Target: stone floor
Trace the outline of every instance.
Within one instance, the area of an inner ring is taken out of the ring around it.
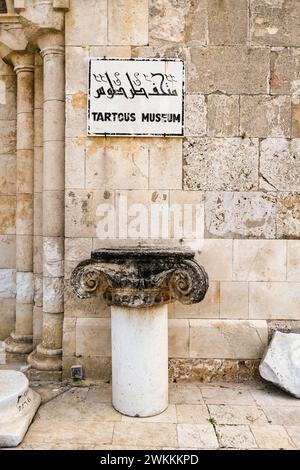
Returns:
[[[193,382],[170,384],[170,404],[168,410],[158,416],[144,419],[123,416],[111,407],[111,386],[107,384],[79,387],[47,385],[38,385],[34,387],[42,396],[42,404],[23,442],[17,449],[122,449],[258,449],[293,449],[300,448],[300,400],[291,397],[284,393],[264,384],[201,384]]]

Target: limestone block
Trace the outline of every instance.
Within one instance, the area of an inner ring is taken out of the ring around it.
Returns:
[[[76,355],[85,356],[111,356],[111,342],[110,319],[98,318],[78,318],[76,324]]]
[[[268,92],[269,62],[269,50],[260,48],[249,48],[242,46],[233,46],[231,47],[222,46],[218,47],[196,47],[190,49],[187,66],[188,71],[187,78],[187,88],[189,93],[202,93],[207,94],[215,92],[220,92],[226,94],[259,94]]]
[[[105,45],[107,40],[107,0],[84,0],[80,2],[77,0],[70,0],[70,8],[65,17],[66,39],[66,45],[82,46],[91,45]]]
[[[43,145],[43,108],[35,108],[34,113],[34,146],[37,147],[42,147]]]
[[[1,119],[12,120],[16,119],[16,81],[15,77],[11,76],[0,75],[0,113]]]
[[[73,291],[70,287],[67,280],[64,295],[64,303],[65,301],[64,312],[65,317],[99,317],[104,318],[110,317],[110,307],[107,306],[103,299],[99,296],[95,296],[88,299],[84,300],[84,303],[75,295]]]
[[[69,317],[64,319],[63,332],[63,354],[67,356],[75,356],[76,352],[76,323],[77,319],[75,318]]]
[[[15,74],[13,66],[9,64],[6,64],[1,57],[0,62],[0,74],[3,75],[10,75],[14,76]]]
[[[0,120],[0,137],[1,135],[0,144],[0,154],[8,154],[13,153],[15,152],[16,144],[16,121],[14,120]]]
[[[300,88],[299,76],[300,74],[300,50],[297,48],[283,48],[276,50],[272,50],[271,55],[271,76],[270,78],[271,94],[299,94]]]
[[[300,192],[296,193],[279,193],[277,200],[277,238],[300,238]]]
[[[132,58],[136,58],[140,57],[142,58],[146,57],[153,58],[178,58],[184,60],[186,60],[188,56],[188,50],[181,46],[169,44],[165,45],[160,43],[159,45],[147,46],[140,46],[138,47],[132,46],[131,50],[131,54]]]
[[[248,318],[248,282],[235,282],[225,281],[221,282],[220,291],[220,318],[237,319],[244,319]]]
[[[16,275],[16,279],[17,293],[16,297],[17,301],[21,303],[28,304],[32,303],[33,299],[33,273],[29,272],[17,272]]]
[[[16,188],[16,158],[14,154],[9,154],[7,155],[1,155],[0,162],[0,194],[11,195],[15,194]]]
[[[169,319],[168,324],[168,330],[169,334],[168,339],[169,344],[168,348],[168,353],[169,357],[189,357],[189,324],[188,320],[182,319]]]
[[[38,274],[34,275],[34,303],[36,307],[42,307],[43,297],[43,276],[41,275],[36,275]]]
[[[249,285],[249,317],[257,319],[299,319],[300,299],[300,284],[295,282],[251,282]]]
[[[300,399],[300,334],[290,333],[284,333],[277,331],[274,335],[271,342],[259,367],[260,375],[266,380],[270,382],[294,396]]]
[[[70,278],[71,273],[78,263],[84,259],[89,258],[92,250],[92,238],[65,238],[65,278]]]
[[[184,143],[184,189],[215,191],[214,190],[244,191],[257,189],[258,156],[258,139],[253,139],[231,138],[223,139],[203,137],[205,138],[187,138]]]
[[[63,278],[43,278],[43,311],[47,313],[58,313],[63,312],[64,283]]]
[[[205,239],[200,253],[196,253],[196,258],[199,263],[204,266],[208,274],[210,280],[232,281],[232,258],[233,254],[232,249],[232,240],[228,239],[220,240],[209,239]]]
[[[38,192],[34,193],[34,213],[33,230],[34,236],[41,236],[42,234],[42,221],[43,217],[42,210],[43,195],[42,192]]]
[[[73,237],[75,233],[79,237],[91,237],[96,236],[97,223],[101,217],[96,215],[97,207],[104,204],[108,204],[113,207],[114,201],[114,192],[96,190],[92,191],[84,190],[68,190],[66,193],[66,218],[65,237]]]
[[[66,95],[75,94],[79,90],[87,91],[87,80],[88,76],[87,72],[89,53],[89,47],[67,46],[65,51],[66,69]]]
[[[64,272],[64,240],[60,237],[44,237],[43,242],[43,272],[44,276],[51,277],[62,277]]]
[[[15,267],[15,257],[16,259],[15,252],[16,247],[15,242],[15,236],[13,235],[1,235],[0,238],[0,264],[1,268],[9,268],[11,269]]]
[[[268,190],[289,191],[300,191],[300,139],[296,139],[288,140],[283,138],[279,139],[270,138],[262,141],[261,144],[260,171],[260,185],[262,189]]]
[[[298,96],[293,96],[292,99],[292,137],[296,137],[294,138],[300,137],[300,97]]]
[[[43,252],[43,237],[41,236],[34,236],[33,240],[34,244],[33,251],[33,264],[34,272],[37,273],[42,273],[43,267],[43,262],[42,258]]]
[[[108,3],[108,43],[111,45],[144,45],[148,44],[148,0],[140,0],[137,2],[134,0],[110,0]]]
[[[90,52],[89,56],[91,57],[106,58],[131,58],[131,46],[111,46],[107,45],[109,46],[92,46],[89,48]]]
[[[185,19],[186,26],[185,27],[185,34],[183,39],[186,45],[191,46],[197,46],[204,45],[208,43],[208,16],[207,18],[208,10],[208,4],[207,0],[197,0],[199,1],[187,2],[188,6],[188,10]],[[153,0],[153,3],[156,3],[155,0]]]
[[[34,346],[41,342],[42,336],[43,318],[43,314],[42,307],[33,306],[33,340]]]
[[[27,430],[39,406],[41,399],[39,394],[29,388],[29,383],[27,378],[22,372],[10,370],[1,370],[0,375],[0,447],[15,447],[22,441]]]
[[[208,135],[218,137],[224,137],[239,136],[239,96],[231,96],[214,94],[207,97],[208,115],[207,117],[208,121]]]
[[[267,322],[262,320],[196,320],[192,319],[190,322],[190,357],[206,358],[249,359],[256,359],[261,357],[267,342],[268,337],[267,330]]]
[[[73,188],[79,189],[84,188],[85,182],[85,142],[84,138],[66,138],[66,163],[65,161],[66,169],[66,189]]]
[[[117,140],[113,138],[91,138],[87,140],[86,157],[86,187],[96,189],[103,187],[110,189],[144,189],[148,187],[148,155],[149,141],[145,139],[118,138]],[[122,171],[118,170],[122,167]]]
[[[185,23],[186,17],[189,11],[189,2],[184,1],[179,2],[175,2],[171,0],[150,0],[150,10],[149,25],[150,43],[159,43],[165,41],[179,43],[185,41]],[[190,23],[188,30],[193,26]],[[190,36],[193,31],[190,31]],[[192,19],[190,21],[192,24]]]
[[[43,317],[43,331],[42,348],[49,349],[61,349],[62,345],[63,318],[63,313],[59,314],[58,313],[54,314],[47,314],[44,310]]]
[[[15,328],[14,330],[19,333],[18,334],[27,336],[28,335],[32,336],[33,326],[33,319],[32,314],[33,308],[32,303],[26,303],[20,302],[16,299],[16,317]]]
[[[34,160],[33,159],[33,149],[29,150],[18,150],[17,160],[16,183],[16,191],[20,193],[32,193],[33,189]]]
[[[18,194],[17,198],[16,217],[16,232],[21,235],[33,235],[33,194],[23,194]]]
[[[206,134],[206,130],[207,124],[206,125],[207,111],[207,107],[204,95],[194,95],[186,94],[185,99],[185,136],[202,136]]]
[[[0,305],[0,316],[1,320],[0,325],[0,340],[3,340],[7,338],[14,329],[15,325],[15,299],[11,298],[1,298]]]
[[[44,115],[52,116],[51,121],[47,127],[47,134],[46,141],[64,141],[64,133],[65,111],[65,105],[64,101],[53,100],[49,100],[44,102]]]
[[[287,280],[290,281],[299,281],[300,283],[300,240],[289,240],[287,243]]]
[[[189,305],[185,305],[175,301],[174,308],[174,318],[219,318],[220,304],[220,281],[211,281],[207,292],[204,299],[200,303],[196,304]]]
[[[286,240],[233,240],[233,279],[239,281],[284,281],[286,278]]]
[[[16,293],[16,273],[14,269],[0,269],[0,298],[14,298]]]
[[[250,37],[253,44],[277,46],[300,46],[300,3],[296,0],[276,0],[272,1],[266,0],[251,0],[250,7]]]
[[[42,192],[43,174],[43,148],[42,146],[40,147],[35,147],[34,150],[34,188],[35,192]]]
[[[265,95],[267,96],[241,96],[240,113],[240,129],[242,134],[251,137],[290,137],[291,121],[291,99],[287,96],[277,96],[273,97]]]
[[[67,138],[72,137],[77,137],[78,141],[79,140],[85,141],[81,137],[86,135],[87,121],[87,115],[86,111],[87,107],[87,96],[85,91],[79,90],[76,94],[66,96],[66,126],[65,130]]]
[[[212,192],[206,195],[205,211],[206,213],[206,229],[207,233],[214,237],[229,238],[276,238],[276,198],[273,193],[253,192],[243,193],[237,192],[233,193],[227,192],[220,193]]]
[[[182,144],[181,139],[172,138],[167,140],[162,138],[160,139],[152,139],[149,148],[150,152],[149,167],[149,189],[182,189]]]
[[[248,10],[248,4],[247,0],[228,0],[221,2],[218,0],[210,0],[207,2],[208,18],[208,41],[210,45],[239,44],[246,44],[247,40]]]

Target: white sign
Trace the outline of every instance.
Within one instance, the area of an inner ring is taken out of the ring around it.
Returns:
[[[183,136],[184,120],[184,106],[183,102],[184,88],[184,65],[182,60],[176,59],[94,59],[90,59],[89,70],[88,130],[88,135],[141,136]]]

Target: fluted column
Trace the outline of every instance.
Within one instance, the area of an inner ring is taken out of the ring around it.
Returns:
[[[33,110],[34,88],[34,73],[33,56],[30,52],[21,54],[13,54],[11,58],[17,77],[17,151],[16,200],[16,313],[15,330],[6,341],[6,353],[27,354],[32,351],[32,323],[33,301],[33,133],[34,127]]]
[[[30,355],[28,359],[33,368],[43,371],[61,371],[63,308],[63,265],[64,209],[64,127],[65,111],[64,50],[63,35],[59,33],[49,33],[41,37],[38,42],[43,60],[44,91],[43,114],[44,127],[43,134],[43,321],[42,340],[35,352]]]

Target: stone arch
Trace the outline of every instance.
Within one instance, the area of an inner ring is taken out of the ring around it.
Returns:
[[[0,0],[0,14],[11,14],[15,13],[14,8],[14,4],[13,0]]]

